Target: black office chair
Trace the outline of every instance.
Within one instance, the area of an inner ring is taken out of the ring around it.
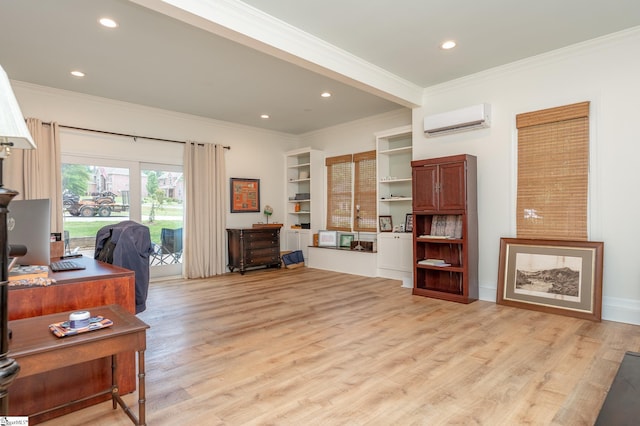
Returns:
[[[96,237],[95,259],[135,271],[135,288],[136,314],[146,310],[146,302],[148,291],[150,272],[149,258],[153,253],[149,228],[146,226],[133,221],[124,221],[119,223],[105,226],[98,230]]]
[[[161,243],[159,244],[153,243],[153,252],[151,255],[151,265],[162,265],[180,263],[183,249],[182,236],[182,228],[174,229],[162,228],[161,233]]]

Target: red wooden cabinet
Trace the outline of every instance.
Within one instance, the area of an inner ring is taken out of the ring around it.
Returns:
[[[442,163],[434,163],[430,160],[420,160],[412,162],[413,174],[413,211],[437,211],[464,210],[466,202],[466,162],[453,159],[457,157],[450,157]]]
[[[446,157],[412,161],[413,190],[413,210],[414,220],[413,243],[414,281],[413,294],[465,303],[469,303],[478,299],[478,256],[476,179],[477,167],[476,157],[469,155],[459,155]]]
[[[414,161],[412,164],[412,172],[413,184],[412,189],[413,211],[426,211],[438,209],[438,166],[434,164],[417,164],[423,161]]]

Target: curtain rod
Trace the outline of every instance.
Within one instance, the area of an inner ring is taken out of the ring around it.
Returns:
[[[59,124],[59,127],[64,128],[91,132],[112,135],[126,137],[134,138],[134,142],[137,138],[156,141],[185,144],[187,142],[183,141],[175,140],[160,138],[144,136],[127,134],[107,131],[91,129]],[[231,150],[230,146],[223,146],[224,149]],[[51,125],[51,123],[42,123],[47,125]],[[199,143],[200,146],[204,144]]]

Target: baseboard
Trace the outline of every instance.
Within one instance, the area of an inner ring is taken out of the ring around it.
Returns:
[[[487,301],[495,303],[497,295],[496,294],[496,287],[491,287],[479,285],[479,300]]]
[[[637,325],[640,325],[640,301],[634,300],[611,297],[603,297],[602,314],[602,319],[612,321]]]
[[[630,324],[636,325],[640,325],[640,301],[611,297],[604,297],[602,304],[602,319],[605,320]],[[496,287],[483,286],[479,286],[479,299],[485,301],[496,302],[497,292]]]

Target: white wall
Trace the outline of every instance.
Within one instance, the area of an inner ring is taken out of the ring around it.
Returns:
[[[640,115],[640,27],[590,42],[585,43],[437,86],[425,89],[423,108],[413,110],[414,146],[414,159],[434,157],[468,152],[478,157],[478,186],[480,263],[479,274],[481,299],[495,301],[500,237],[515,237],[516,147],[515,114],[591,100],[591,134],[589,230],[590,241],[604,241],[603,318],[640,325],[640,262],[636,245],[640,239],[640,229],[635,216],[640,208],[640,198],[636,187],[640,181],[640,142],[635,125]],[[423,116],[481,103],[491,103],[493,117],[491,128],[435,138],[424,138],[422,126]]]
[[[402,108],[391,112],[323,129],[305,134],[300,137],[300,142],[301,146],[306,146],[323,151],[326,157],[362,152],[376,149],[376,141],[374,133],[406,125],[411,124],[411,110]]]
[[[163,110],[24,83],[12,80],[12,85],[24,115],[65,125],[128,134],[140,135],[181,141],[192,140],[204,143],[217,143],[232,147],[226,154],[227,177],[258,178],[261,182],[261,205],[270,204],[276,208],[270,221],[280,222],[284,221],[284,213],[276,207],[283,205],[283,152],[296,147],[297,140],[294,136]],[[103,157],[116,160],[138,160],[148,162],[182,165],[183,145],[172,143],[125,138],[62,129],[62,155],[75,155],[93,157]],[[227,207],[227,223],[228,227],[247,226],[266,219],[262,213],[230,213]]]
[[[306,146],[323,151],[325,158],[334,156],[364,152],[376,149],[375,133],[411,124],[411,110],[404,108],[386,113],[308,133],[301,136],[300,140],[301,146]],[[359,238],[364,241],[375,241],[375,233],[363,233],[359,233]],[[337,271],[349,270],[349,255],[343,258],[344,264],[335,266]],[[326,210],[321,213],[321,224],[326,223]],[[326,174],[324,175],[323,189],[327,187]],[[326,189],[324,193],[325,198],[323,205],[327,206]],[[373,276],[375,271],[370,272]]]

